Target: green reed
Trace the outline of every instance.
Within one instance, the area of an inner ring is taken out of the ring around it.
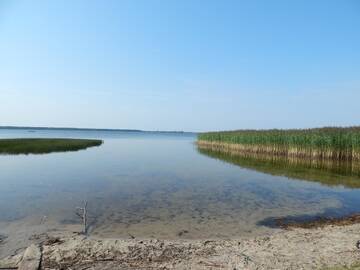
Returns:
[[[278,129],[268,130],[241,130],[217,132],[212,132],[202,133],[198,135],[198,141],[204,141],[218,143],[245,145],[249,147],[257,147],[257,151],[262,148],[266,148],[266,152],[270,152],[286,154],[290,153],[294,154],[298,153],[305,156],[313,156],[315,152],[318,157],[329,157],[333,159],[353,159],[360,160],[360,127],[350,127],[346,128],[334,127],[324,127],[326,128],[304,129],[298,129],[282,130]]]
[[[65,139],[53,138],[49,139],[43,138],[26,138],[22,139],[0,139],[0,154],[41,154],[55,152],[75,151],[88,148],[94,146],[98,146],[102,144],[102,140],[84,139]]]

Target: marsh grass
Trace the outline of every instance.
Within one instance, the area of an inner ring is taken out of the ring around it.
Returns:
[[[297,157],[309,159],[334,160],[351,161],[360,161],[360,127],[339,128],[333,127],[325,127],[327,128],[280,130],[244,130],[202,133],[198,135],[198,144],[207,145],[211,145],[220,149],[251,153],[260,153],[290,157]]]
[[[56,152],[76,151],[90,147],[102,145],[102,140],[84,139],[80,139],[46,138],[25,138],[23,139],[0,139],[0,154],[42,154]]]

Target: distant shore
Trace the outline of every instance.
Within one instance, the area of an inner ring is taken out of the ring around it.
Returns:
[[[0,130],[4,129],[15,130],[45,130],[76,131],[99,131],[120,132],[139,132],[160,133],[184,133],[197,134],[194,132],[183,131],[173,130],[175,131],[169,130],[153,130],[155,131],[150,130],[130,129],[121,129],[101,128],[85,128],[65,127],[47,127],[27,126],[0,126]]]

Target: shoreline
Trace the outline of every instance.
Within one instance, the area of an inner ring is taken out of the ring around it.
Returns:
[[[354,152],[346,155],[339,152],[339,153],[334,150],[325,151],[314,148],[305,149],[297,148],[298,147],[276,146],[271,145],[269,146],[260,144],[258,145],[235,143],[224,142],[220,141],[211,141],[200,139],[198,139],[195,143],[198,147],[218,151],[225,153],[237,154],[242,155],[262,155],[266,157],[273,158],[275,157],[291,159],[301,159],[310,161],[331,162],[345,162],[343,163],[360,162],[360,154]]]
[[[351,215],[345,216],[338,218],[324,218],[320,217],[314,220],[307,221],[301,222],[288,222],[283,218],[278,218],[274,220],[277,228],[288,230],[296,228],[311,229],[323,228],[327,226],[344,226],[356,224],[360,224],[360,213],[356,213]]]
[[[344,226],[335,226],[329,225],[314,229],[293,228],[289,230],[283,230],[276,232],[269,236],[254,237],[246,239],[198,240],[184,240],[134,239],[108,239],[92,237],[85,237],[81,235],[60,235],[55,232],[40,236],[36,245],[41,252],[41,269],[91,269],[95,270],[126,269],[250,269],[262,270],[273,269],[320,269],[331,266],[350,266],[360,261],[360,251],[356,246],[357,241],[360,240],[360,224],[353,224]],[[6,259],[0,260],[0,267],[18,267],[22,260],[23,252],[15,256],[11,256]]]

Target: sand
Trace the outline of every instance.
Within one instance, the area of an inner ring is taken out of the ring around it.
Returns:
[[[356,246],[357,241],[360,240],[360,224],[342,226],[331,225],[320,228],[306,229],[298,228],[278,231],[269,236],[254,237],[247,239],[199,240],[169,240],[147,239],[107,239],[81,236],[76,234],[70,235],[43,234],[37,238],[38,242],[42,249],[42,269],[91,269],[95,270],[120,269],[256,269],[321,269],[325,267],[342,265],[349,266],[360,261],[360,251]],[[20,255],[11,256],[4,260],[9,264],[13,259],[13,264],[18,264]]]

